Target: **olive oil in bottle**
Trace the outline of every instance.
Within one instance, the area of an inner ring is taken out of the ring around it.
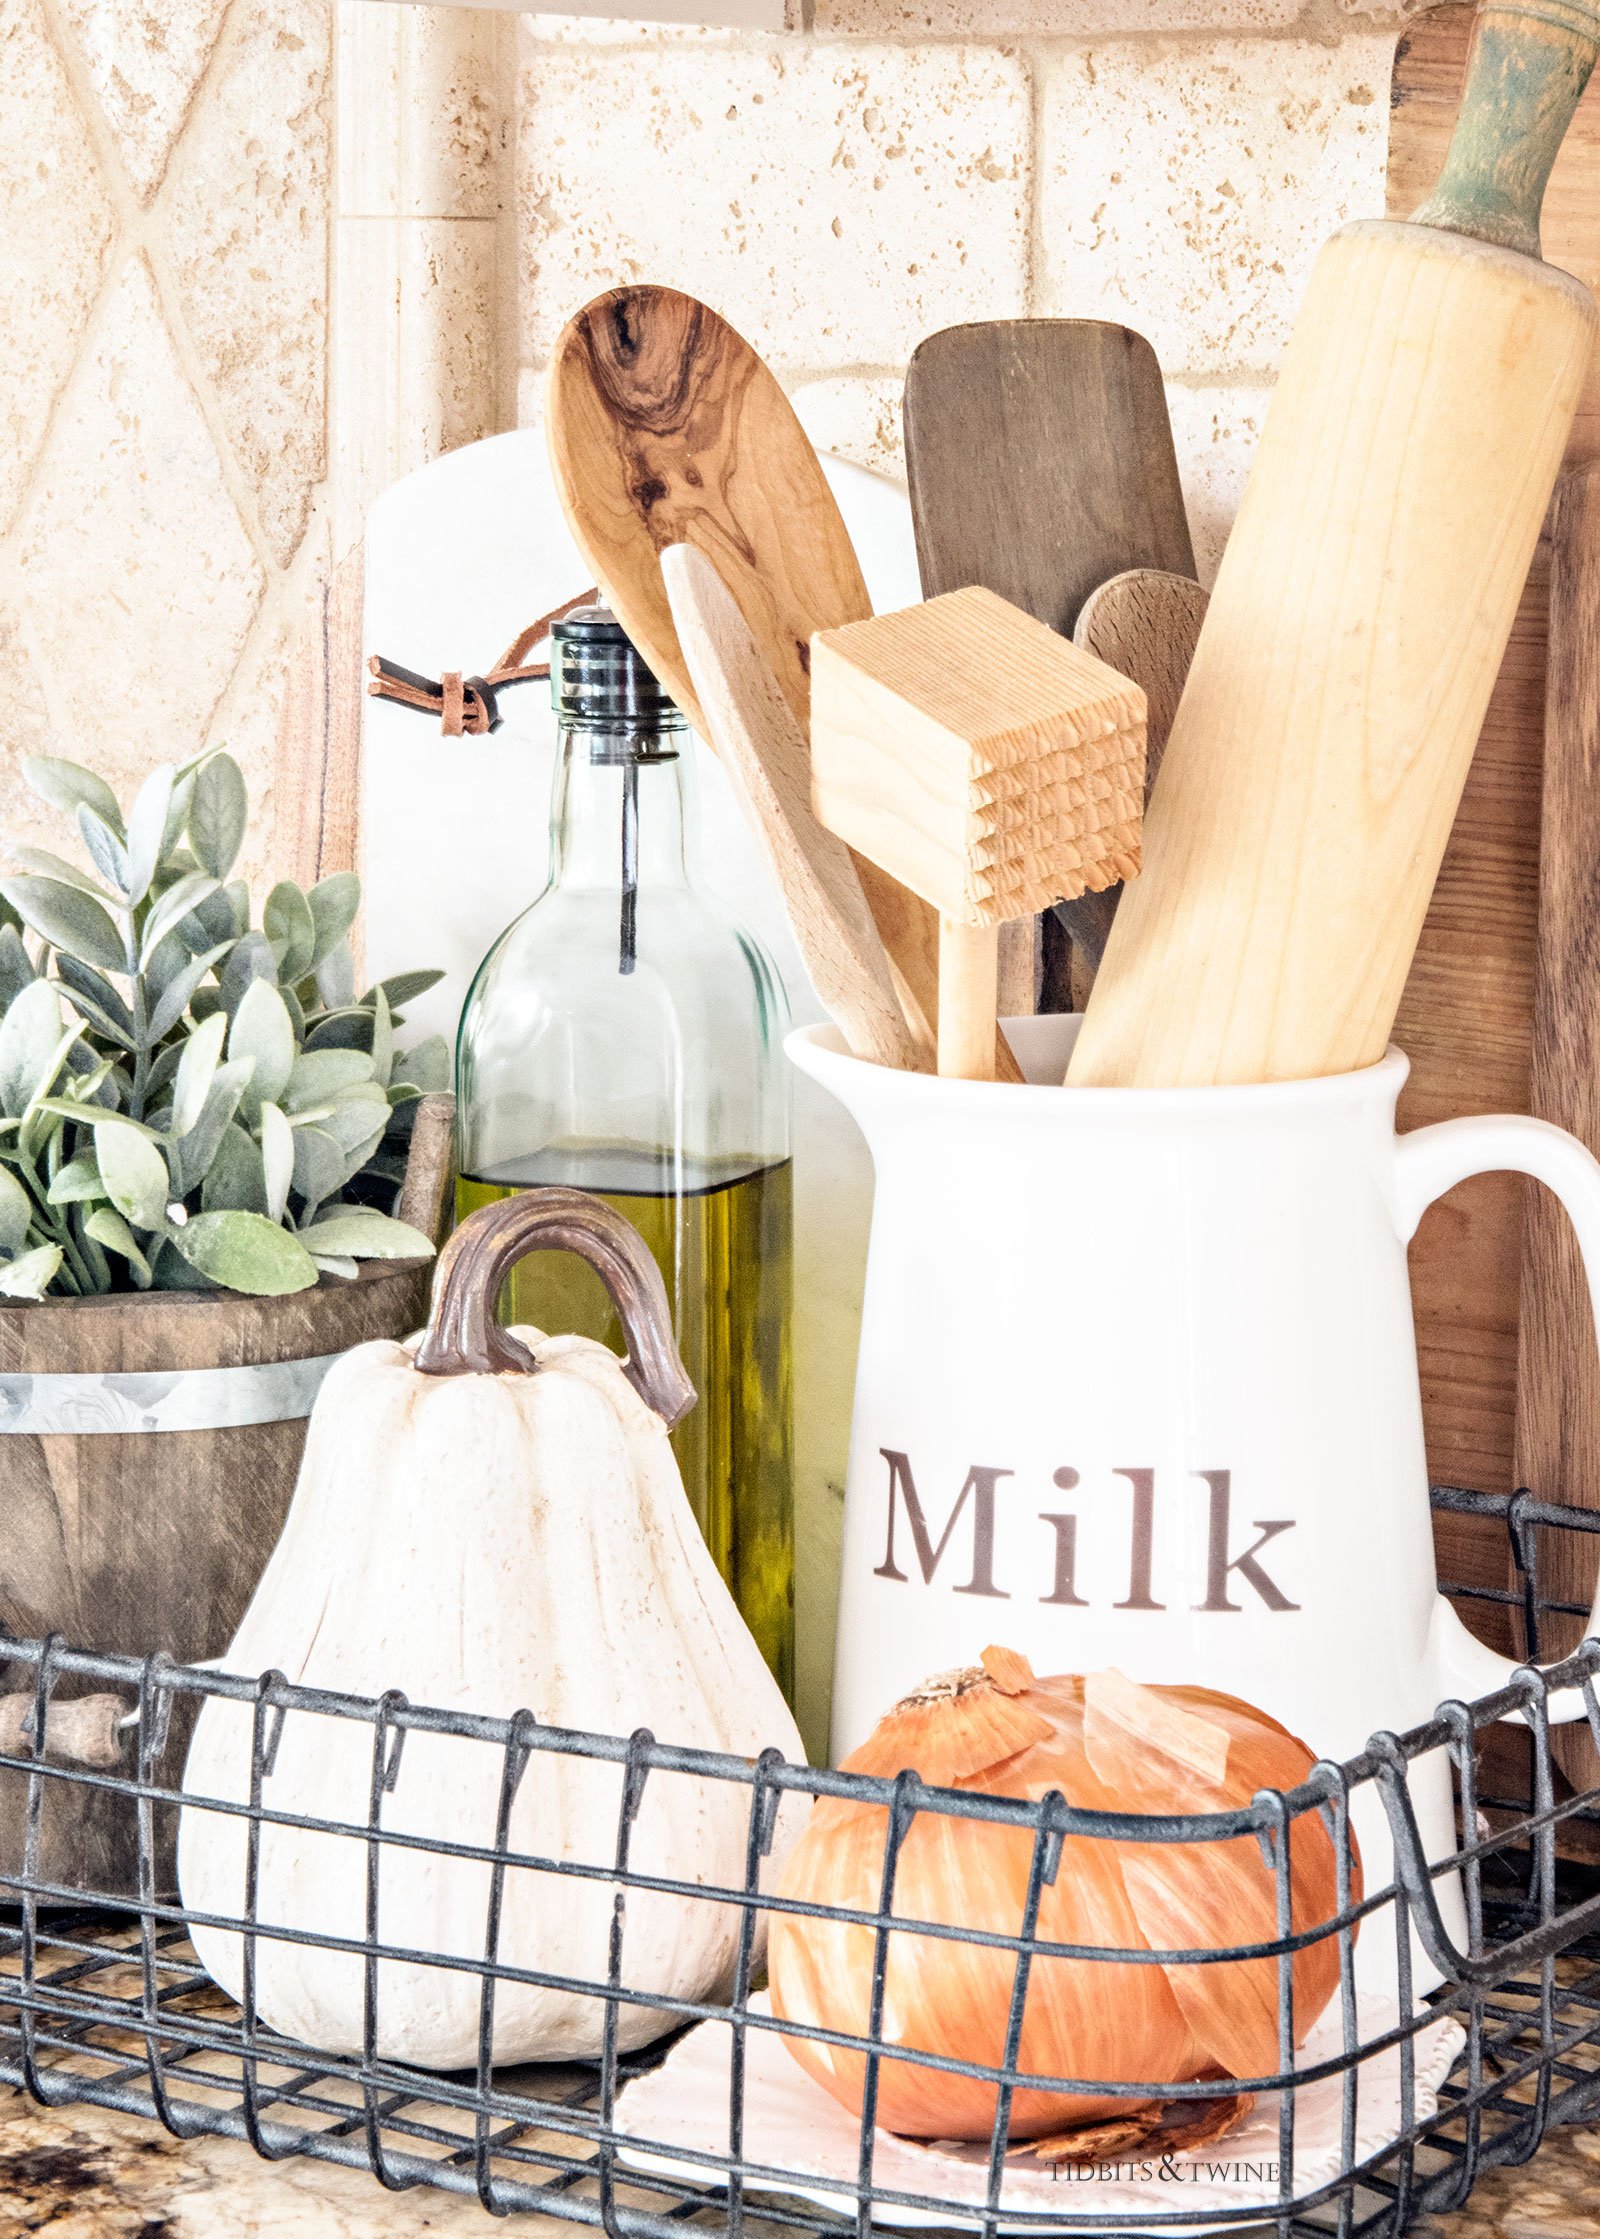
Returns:
[[[458,1217],[516,1190],[558,1184],[596,1191],[640,1228],[663,1273],[680,1351],[699,1400],[672,1437],[685,1488],[712,1553],[774,1674],[793,1692],[793,1574],[790,1340],[792,1225],[787,1089],[779,1044],[788,1019],[775,969],[755,939],[694,885],[688,868],[691,746],[681,719],[606,609],[588,606],[564,618],[552,632],[552,691],[560,722],[548,886],[484,960],[463,1013],[458,1046]],[[538,1254],[514,1269],[500,1307],[504,1318],[625,1348],[610,1302],[592,1270],[568,1254]]]

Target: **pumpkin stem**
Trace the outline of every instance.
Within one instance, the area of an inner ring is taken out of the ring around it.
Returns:
[[[496,1309],[504,1282],[516,1263],[535,1250],[572,1250],[596,1271],[615,1305],[630,1350],[622,1370],[633,1387],[670,1430],[686,1415],[697,1399],[676,1348],[666,1292],[658,1266],[639,1232],[615,1210],[586,1191],[558,1186],[535,1187],[473,1213],[453,1234],[438,1262],[430,1322],[414,1358],[414,1367],[426,1374],[532,1372],[537,1365],[528,1349],[496,1320]]]

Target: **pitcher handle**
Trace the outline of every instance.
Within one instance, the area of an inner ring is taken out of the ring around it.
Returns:
[[[1394,1218],[1402,1241],[1409,1243],[1426,1208],[1458,1183],[1481,1172],[1508,1171],[1527,1175],[1549,1188],[1564,1208],[1578,1240],[1597,1332],[1600,1337],[1600,1162],[1570,1133],[1549,1123],[1525,1116],[1464,1117],[1424,1127],[1396,1138]],[[1503,1689],[1521,1667],[1491,1650],[1472,1635],[1449,1602],[1439,1596],[1431,1637],[1438,1699],[1454,1696],[1467,1700]],[[1551,1693],[1547,1705],[1552,1721],[1569,1722],[1586,1715],[1581,1690],[1573,1688]],[[1598,1588],[1587,1632],[1600,1636],[1600,1592]]]

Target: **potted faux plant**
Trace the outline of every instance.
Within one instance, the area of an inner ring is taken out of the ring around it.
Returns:
[[[16,1635],[56,1630],[96,1647],[198,1660],[220,1652],[231,1636],[284,1520],[316,1387],[333,1356],[365,1338],[401,1335],[422,1323],[448,1171],[448,1054],[439,1036],[402,1051],[403,1007],[439,975],[414,973],[356,993],[349,933],[360,899],[355,874],[273,886],[255,925],[245,884],[231,875],[247,825],[246,785],[233,759],[219,752],[151,773],[126,813],[99,777],[68,762],[34,757],[22,766],[30,787],[74,824],[85,864],[19,845],[0,884],[0,1621]],[[127,1886],[132,1873],[85,1790],[46,1812],[42,1873],[67,1885]],[[0,1780],[0,1854],[20,1843],[21,1781]]]

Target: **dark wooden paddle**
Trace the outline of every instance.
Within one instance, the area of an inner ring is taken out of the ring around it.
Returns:
[[[904,392],[904,434],[919,567],[925,597],[981,584],[1070,637],[1083,603],[1099,585],[1128,570],[1149,568],[1193,578],[1194,559],[1160,369],[1149,341],[1125,326],[1090,320],[1028,319],[976,323],[943,330],[923,340],[911,359]],[[1080,930],[1096,960],[1104,940],[1103,905]],[[1055,912],[1076,945],[1077,902]]]

